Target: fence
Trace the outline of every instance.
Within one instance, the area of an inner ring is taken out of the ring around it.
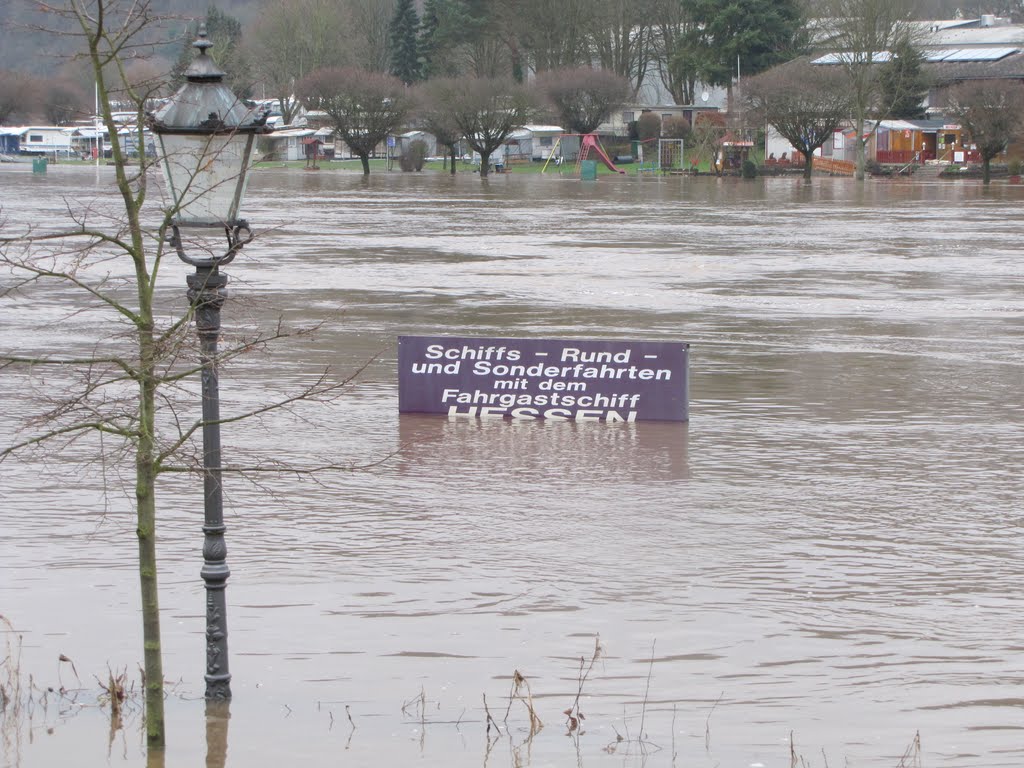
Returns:
[[[813,169],[835,175],[853,176],[855,173],[855,163],[851,162],[815,156],[813,159]]]

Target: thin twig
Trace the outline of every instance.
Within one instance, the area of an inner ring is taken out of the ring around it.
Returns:
[[[706,718],[705,731],[705,745],[706,751],[710,752],[710,720],[713,713],[717,706],[724,696],[724,691],[723,691],[713,705]]]
[[[489,735],[492,724],[499,735],[500,735],[501,731],[498,725],[491,715],[487,702],[486,693],[483,693],[483,701],[485,710],[487,727],[485,732]]]
[[[640,728],[640,732],[639,736],[641,740],[645,738],[644,728],[646,709],[648,701],[649,691],[653,668],[654,658],[654,654],[656,639],[652,643],[650,662],[644,697],[642,705]]]

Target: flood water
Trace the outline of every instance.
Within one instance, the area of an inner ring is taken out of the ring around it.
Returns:
[[[328,366],[339,379],[365,367],[339,402],[224,427],[225,463],[339,464],[343,469],[309,477],[270,473],[227,480],[228,603],[233,694],[225,764],[255,768],[287,765],[600,766],[790,766],[793,754],[810,766],[895,766],[962,767],[1024,765],[1024,541],[1023,187],[954,182],[606,178],[590,184],[566,177],[378,174],[261,170],[250,182],[247,215],[260,235],[228,269],[233,299],[224,308],[224,332],[323,322],[317,334],[280,342],[221,371],[224,415],[296,390]],[[86,690],[3,730],[3,766],[143,766],[146,758],[136,710],[124,729],[111,735],[95,695],[110,666],[136,679],[141,647],[130,467],[87,463],[99,444],[86,441],[54,457],[0,463],[0,611],[22,636],[21,672],[38,686]],[[396,337],[403,334],[680,341],[690,344],[690,422],[617,424],[457,419],[397,414]],[[162,616],[169,697],[167,766],[224,765],[223,741],[208,737],[203,705],[202,491],[196,477],[169,476],[159,487]],[[116,327],[65,287],[39,288],[0,301],[4,349],[87,353]],[[112,172],[57,167],[40,178],[21,168],[0,167],[0,199],[8,228],[58,219],[65,204],[111,197]],[[0,435],[6,445],[61,375],[26,379],[0,371]],[[184,309],[185,264],[166,263],[159,296],[167,318]],[[583,733],[567,737],[566,718],[598,635],[603,651],[582,687]],[[530,739],[526,707],[508,698],[516,669],[526,677],[544,728]],[[502,733],[485,730],[484,695]]]

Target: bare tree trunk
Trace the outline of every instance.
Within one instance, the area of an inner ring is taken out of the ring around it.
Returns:
[[[481,157],[480,172],[481,177],[486,177],[489,172],[489,162],[490,152],[484,153],[480,152]]]
[[[856,135],[855,140],[856,151],[855,160],[855,178],[860,181],[864,181],[866,174],[866,143],[863,138],[864,132],[865,121],[862,116],[858,116],[855,122]]]
[[[161,748],[165,745],[163,678],[157,569],[154,446],[153,440],[155,401],[155,387],[152,379],[146,379],[140,385],[140,436],[136,460],[137,533],[143,625],[145,684],[145,717],[147,746]],[[153,346],[143,338],[143,348]]]
[[[813,153],[808,153],[804,152],[804,163],[803,178],[808,181],[812,180],[813,164]]]
[[[359,153],[358,156],[360,159],[362,166],[364,175],[367,176],[370,174],[369,157],[368,153]]]
[[[457,151],[454,144],[450,148],[450,174],[455,176],[456,172],[457,156]]]
[[[982,180],[984,185],[989,185],[991,178],[991,157],[983,157],[982,164]]]
[[[75,12],[84,32],[88,35],[89,54],[95,77],[101,117],[110,134],[110,150],[114,163],[117,187],[124,204],[125,220],[130,238],[129,253],[134,266],[136,295],[139,304],[134,320],[137,333],[139,359],[136,377],[139,383],[138,421],[135,456],[136,474],[136,512],[142,621],[143,625],[146,734],[148,747],[162,749],[165,743],[164,695],[157,570],[155,482],[158,475],[155,422],[157,379],[153,305],[154,275],[150,273],[141,221],[141,211],[146,192],[145,155],[140,153],[138,186],[134,187],[127,170],[128,160],[116,129],[104,66],[106,53],[100,46],[106,38],[101,15],[96,23],[76,8]],[[131,94],[138,107],[141,126],[143,100]]]

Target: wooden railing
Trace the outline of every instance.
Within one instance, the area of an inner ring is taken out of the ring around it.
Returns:
[[[853,176],[855,173],[855,165],[853,162],[837,160],[831,158],[827,158],[815,156],[813,160],[813,166],[814,170],[836,175]]]
[[[876,159],[878,163],[883,164],[900,165],[923,164],[928,161],[935,160],[936,156],[934,152],[927,150],[878,150],[876,153]]]

